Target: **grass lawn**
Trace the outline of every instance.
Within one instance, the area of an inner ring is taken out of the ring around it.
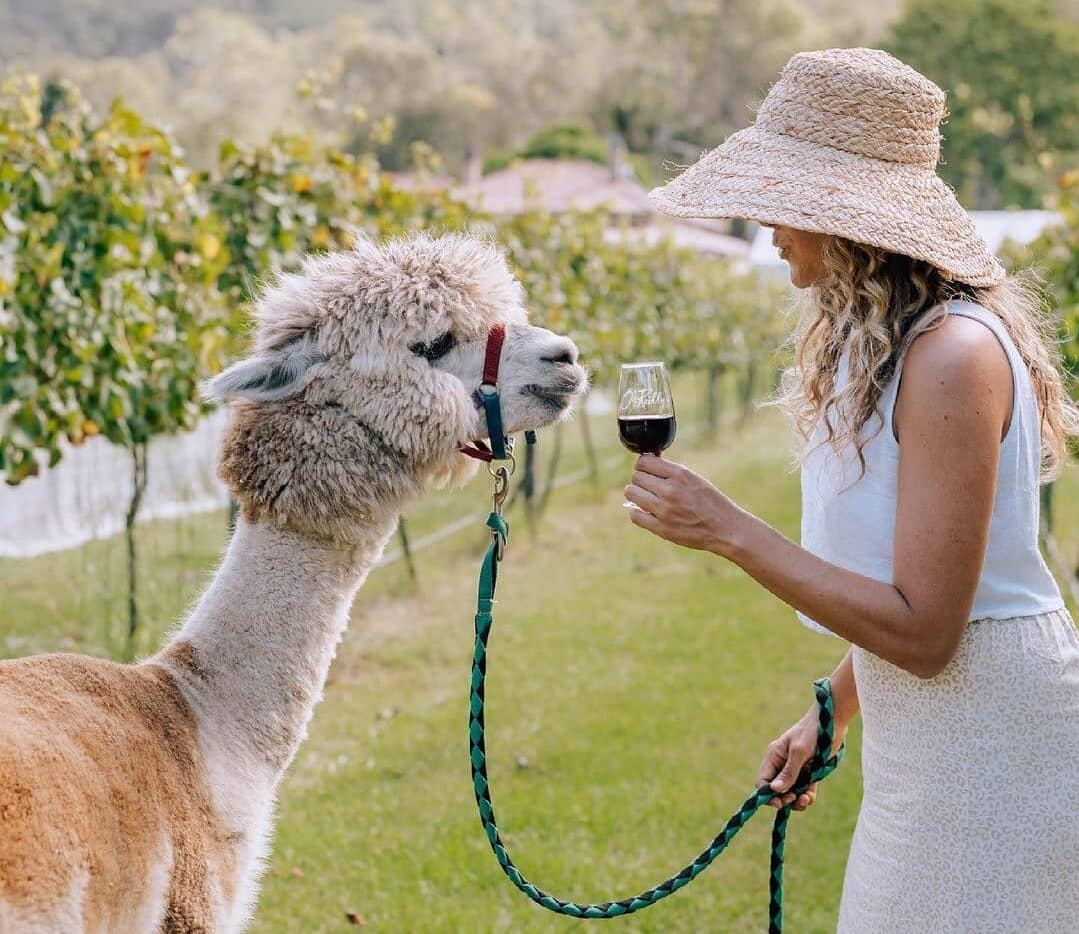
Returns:
[[[846,646],[800,628],[791,611],[719,559],[672,547],[631,526],[621,506],[620,484],[630,465],[629,455],[603,477],[606,491],[596,494],[585,483],[563,489],[533,538],[519,516],[503,570],[489,662],[487,714],[490,779],[504,837],[521,870],[539,886],[576,901],[599,901],[634,894],[677,870],[701,850],[750,791],[764,745],[810,705],[810,680],[831,670]],[[532,906],[500,873],[475,813],[467,759],[468,683],[475,577],[483,535],[478,526],[419,554],[420,588],[410,586],[400,563],[376,571],[362,592],[308,738],[282,787],[277,832],[254,929],[261,932],[350,931],[346,913],[356,912],[369,930],[412,932],[558,931],[581,924]],[[110,542],[0,567],[7,611],[0,623],[0,653],[11,655],[50,648],[107,651],[115,626],[58,624],[54,620],[115,615],[121,581]],[[785,916],[791,933],[833,931],[847,849],[859,802],[858,726],[849,735],[847,760],[823,786],[817,806],[793,817],[789,836]],[[611,923],[631,932],[761,931],[766,927],[769,810],[749,824],[714,866],[686,889],[646,912]],[[670,454],[708,475],[738,501],[791,535],[797,535],[797,477],[787,469],[787,428],[776,414],[766,414],[708,444],[679,441]],[[144,526],[145,550],[163,570],[146,584],[146,613],[161,622],[147,630],[147,646],[202,582],[222,543],[220,516]],[[1065,555],[1079,552],[1079,471],[1072,467],[1057,493],[1058,536]],[[415,520],[420,529],[484,508],[486,485],[476,484],[454,498],[442,493]],[[99,587],[85,584],[101,568]]]

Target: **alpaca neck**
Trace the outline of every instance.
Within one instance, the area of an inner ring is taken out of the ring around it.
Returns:
[[[313,710],[321,694],[336,647],[346,627],[353,598],[373,564],[379,559],[393,526],[373,529],[367,543],[344,550],[320,544],[288,531],[240,520],[215,578],[162,656],[188,697],[204,730],[212,728],[220,741],[269,767],[276,778],[287,766],[302,739]]]

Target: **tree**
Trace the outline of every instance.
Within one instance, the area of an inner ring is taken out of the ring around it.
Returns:
[[[1064,368],[1073,397],[1079,400],[1079,171],[1072,171],[1061,178],[1059,207],[1062,222],[1049,228],[1029,247],[1027,258],[1045,275],[1049,293],[1058,318],[1060,343]],[[1063,569],[1064,562],[1059,554],[1053,532],[1053,491],[1055,484],[1042,487],[1042,538],[1050,557],[1060,570],[1067,574],[1073,595],[1079,598],[1079,560],[1068,570]],[[1072,439],[1074,455],[1077,451],[1076,439]]]
[[[518,153],[523,158],[573,158],[582,159],[605,165],[608,161],[608,142],[590,127],[580,123],[560,123],[547,128],[534,135]]]
[[[199,177],[200,187],[221,231],[223,257],[216,285],[234,309],[232,331],[238,336],[244,334],[243,316],[260,280],[279,271],[297,269],[306,253],[350,247],[358,231],[379,238],[427,227],[448,230],[462,228],[470,219],[465,206],[440,192],[407,191],[393,186],[371,157],[356,157],[316,142],[308,135],[278,134],[256,147],[224,142],[215,169]]]
[[[129,640],[134,637],[136,621],[133,527],[145,482],[145,446],[153,435],[191,427],[203,411],[198,381],[218,368],[225,343],[226,314],[215,284],[222,258],[215,222],[196,192],[194,181],[169,136],[117,104],[101,120],[94,117],[73,88],[52,86],[44,100],[40,81],[32,78],[0,82],[0,324],[4,350],[0,359],[0,473],[12,484],[38,473],[40,453],[53,465],[63,456],[64,442],[76,444],[98,434],[131,450],[134,482],[128,516],[129,568]]]
[[[812,19],[802,0],[766,0],[762,2],[679,0],[633,0],[603,7],[614,53],[605,59],[606,71],[601,89],[594,99],[592,115],[598,126],[620,130],[632,150],[651,154],[658,179],[665,177],[663,166],[668,159],[681,164],[696,162],[697,156],[752,120],[753,107],[761,100],[787,58],[810,40]]]
[[[1052,186],[1053,175],[1076,165],[1079,155],[1079,25],[1075,21],[1058,15],[1046,0],[958,0],[944,5],[931,0],[911,0],[891,32],[890,51],[944,88],[949,94],[950,115],[944,127],[942,174],[968,206],[979,208],[1039,207]]]
[[[1057,205],[1063,220],[1046,230],[1029,248],[1032,261],[1044,274],[1060,323],[1060,336],[1064,367],[1068,375],[1073,396],[1079,400],[1079,169],[1062,176],[1059,183],[1060,199]]]
[[[120,7],[102,0],[44,0],[38,7],[0,13],[0,46],[35,68],[73,76],[99,107],[119,94],[153,120],[167,120],[195,164],[207,167],[223,138],[257,146],[274,131],[316,128],[322,140],[358,155],[375,153],[386,167],[410,169],[417,142],[435,149],[452,172],[493,149],[511,153],[546,126],[586,120],[597,133],[620,132],[632,152],[651,159],[650,175],[661,177],[664,159],[686,163],[745,122],[788,56],[801,48],[876,42],[874,30],[884,29],[898,0],[883,0],[862,11],[838,0],[375,0],[358,5],[345,0],[223,0],[204,10],[193,0],[131,0]]]

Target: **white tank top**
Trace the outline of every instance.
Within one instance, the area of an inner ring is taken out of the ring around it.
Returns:
[[[1039,550],[1040,416],[1026,366],[998,316],[969,301],[949,301],[947,311],[980,321],[994,333],[1007,355],[1013,377],[1013,412],[1001,449],[996,490],[985,558],[970,619],[1019,617],[1052,611],[1064,606],[1061,594]],[[892,420],[903,360],[879,398],[878,411],[863,428],[864,435],[874,435],[863,448],[867,471],[859,480],[859,463],[851,445],[840,457],[828,444],[813,447],[802,466],[802,547],[833,564],[883,582],[893,582],[893,550],[900,446],[893,433]],[[837,387],[849,379],[848,354],[844,351],[837,370]],[[810,628],[826,633],[830,631],[798,612],[799,619]]]

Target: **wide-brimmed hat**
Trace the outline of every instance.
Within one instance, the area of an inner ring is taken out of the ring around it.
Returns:
[[[736,133],[667,184],[649,194],[659,211],[682,217],[739,217],[842,237],[926,261],[941,269],[948,278],[981,287],[1001,282],[1006,273],[976,231],[973,222],[935,170],[940,154],[940,123],[945,114],[945,94],[937,85],[884,51],[858,48],[798,53],[790,59],[760,107],[753,125]]]

